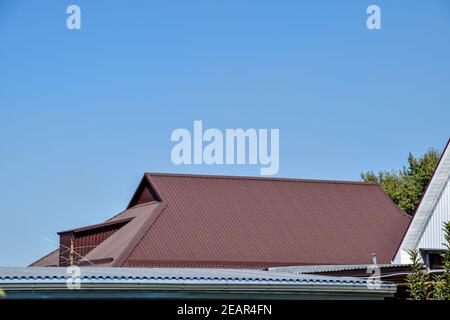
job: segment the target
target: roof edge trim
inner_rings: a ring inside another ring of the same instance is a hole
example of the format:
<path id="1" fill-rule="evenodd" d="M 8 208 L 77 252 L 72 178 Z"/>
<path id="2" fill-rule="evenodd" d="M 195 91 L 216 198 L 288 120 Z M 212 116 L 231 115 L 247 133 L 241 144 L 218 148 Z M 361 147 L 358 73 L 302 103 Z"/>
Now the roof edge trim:
<path id="1" fill-rule="evenodd" d="M 450 177 L 450 171 L 442 168 L 442 166 L 445 161 L 450 163 L 450 139 L 449 139 L 442 153 L 435 170 L 425 190 L 421 200 L 410 224 L 398 250 L 395 259 L 397 262 L 401 257 L 401 251 L 404 251 L 414 249 L 418 244 L 434 211 L 435 208 L 447 184 Z M 439 181 L 435 181 L 441 176 Z"/>
<path id="2" fill-rule="evenodd" d="M 76 228 L 63 231 L 57 232 L 58 235 L 69 233 L 76 233 L 80 232 L 93 230 L 99 228 L 116 225 L 119 224 L 123 224 L 128 222 L 132 220 L 134 218 L 125 218 L 127 219 L 123 219 L 115 221 L 109 221 L 102 223 Z"/>
<path id="3" fill-rule="evenodd" d="M 153 176 L 160 177 L 168 177 L 191 178 L 220 179 L 247 180 L 265 181 L 286 182 L 293 182 L 316 183 L 345 184 L 352 185 L 360 185 L 375 186 L 379 186 L 379 184 L 374 182 L 355 181 L 335 180 L 306 179 L 294 178 L 283 178 L 252 176 L 244 176 L 216 175 L 194 174 L 170 173 L 164 173 L 148 172 L 145 174 L 149 179 Z"/>

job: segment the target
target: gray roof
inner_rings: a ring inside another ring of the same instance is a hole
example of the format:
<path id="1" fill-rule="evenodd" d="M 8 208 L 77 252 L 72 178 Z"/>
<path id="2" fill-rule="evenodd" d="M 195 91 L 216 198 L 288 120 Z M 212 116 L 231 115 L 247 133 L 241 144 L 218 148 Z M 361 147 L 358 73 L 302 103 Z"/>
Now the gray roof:
<path id="1" fill-rule="evenodd" d="M 71 277 L 66 268 L 58 267 L 0 267 L 0 288 L 4 289 L 7 295 L 12 298 L 61 297 L 84 297 L 95 295 L 100 298 L 109 298 L 112 291 L 116 298 L 130 297 L 141 298 L 155 297 L 172 298 L 177 295 L 199 296 L 203 298 L 216 297 L 222 298 L 226 295 L 235 297 L 252 298 L 263 295 L 272 295 L 275 299 L 288 296 L 296 300 L 299 296 L 308 297 L 318 297 L 331 296 L 335 297 L 382 298 L 393 295 L 396 291 L 396 285 L 392 283 L 377 281 L 378 286 L 371 289 L 364 279 L 349 277 L 337 277 L 299 274 L 287 272 L 239 269 L 179 268 L 129 268 L 107 267 L 80 267 L 81 290 L 68 290 L 67 281 Z"/>
<path id="2" fill-rule="evenodd" d="M 344 271 L 353 270 L 364 270 L 375 266 L 371 264 L 359 264 L 357 265 L 317 265 L 297 266 L 279 267 L 269 268 L 269 271 L 276 272 L 289 272 L 299 274 L 306 274 L 326 272 Z M 406 268 L 411 265 L 405 264 L 378 264 L 377 267 L 381 269 L 400 268 Z M 368 272 L 368 276 L 372 275 Z"/>
<path id="3" fill-rule="evenodd" d="M 81 279 L 88 280 L 144 280 L 167 281 L 178 281 L 241 282 L 255 282 L 268 283 L 277 282 L 331 284 L 343 284 L 366 285 L 365 281 L 359 278 L 343 277 L 336 277 L 298 274 L 287 272 L 238 269 L 217 269 L 195 268 L 127 268 L 105 267 L 81 267 Z M 67 268 L 57 267 L 0 267 L 0 281 L 15 280 L 36 280 L 67 279 L 71 276 L 66 272 Z"/>

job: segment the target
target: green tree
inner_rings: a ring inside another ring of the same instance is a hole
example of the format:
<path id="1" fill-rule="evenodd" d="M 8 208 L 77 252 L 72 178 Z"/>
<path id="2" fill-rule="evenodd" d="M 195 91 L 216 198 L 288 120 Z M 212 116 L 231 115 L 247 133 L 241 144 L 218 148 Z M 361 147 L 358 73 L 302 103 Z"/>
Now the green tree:
<path id="1" fill-rule="evenodd" d="M 433 278 L 432 286 L 432 290 L 430 293 L 430 297 L 434 300 L 447 300 L 447 293 L 446 295 L 447 287 L 446 282 L 443 275 L 434 275 Z"/>
<path id="2" fill-rule="evenodd" d="M 444 229 L 443 227 L 445 241 L 444 246 L 445 246 L 447 250 L 446 252 L 442 254 L 442 261 L 444 269 L 444 272 L 442 276 L 444 285 L 443 295 L 444 295 L 445 300 L 450 300 L 450 222 L 448 222 L 444 224 Z"/>
<path id="3" fill-rule="evenodd" d="M 445 241 L 444 245 L 447 250 L 442 255 L 442 260 L 444 271 L 440 274 L 433 274 L 432 281 L 429 285 L 427 282 L 429 275 L 424 269 L 424 265 L 420 262 L 419 253 L 417 250 L 410 251 L 410 257 L 412 262 L 411 267 L 412 273 L 407 276 L 407 283 L 411 301 L 412 300 L 423 300 L 427 298 L 435 300 L 450 300 L 450 222 L 444 223 L 444 229 L 443 227 Z"/>
<path id="4" fill-rule="evenodd" d="M 380 184 L 383 189 L 394 202 L 403 210 L 408 213 L 413 213 L 416 209 L 419 202 L 424 192 L 426 187 L 430 180 L 437 165 L 440 155 L 439 151 L 435 149 L 429 149 L 425 154 L 417 158 L 410 153 L 408 157 L 408 166 L 398 171 L 382 171 L 375 173 L 371 171 L 364 172 L 360 175 L 362 180 L 368 182 L 375 182 Z"/>
<path id="5" fill-rule="evenodd" d="M 424 265 L 420 261 L 419 254 L 419 250 L 413 250 L 409 252 L 412 263 L 411 268 L 412 273 L 407 275 L 407 281 L 408 291 L 410 296 L 409 300 L 423 300 L 427 299 L 428 295 L 428 288 L 429 286 L 427 282 L 428 278 L 428 274 L 424 269 Z"/>

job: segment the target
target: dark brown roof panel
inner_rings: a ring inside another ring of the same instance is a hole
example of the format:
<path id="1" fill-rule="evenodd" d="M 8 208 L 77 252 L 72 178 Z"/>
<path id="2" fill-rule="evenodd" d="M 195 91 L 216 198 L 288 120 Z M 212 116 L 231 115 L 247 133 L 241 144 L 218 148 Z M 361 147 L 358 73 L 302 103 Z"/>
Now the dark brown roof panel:
<path id="1" fill-rule="evenodd" d="M 29 265 L 29 267 L 54 267 L 58 266 L 59 262 L 59 249 L 56 249 L 45 256 L 34 262 Z"/>
<path id="2" fill-rule="evenodd" d="M 220 267 L 265 267 L 287 265 L 326 264 L 361 264 L 370 263 L 371 254 L 376 252 L 379 263 L 389 263 L 393 259 L 397 247 L 410 221 L 410 217 L 399 210 L 378 185 L 367 183 L 263 178 L 183 175 L 159 174 L 145 174 L 148 180 L 166 205 L 127 256 L 123 266 L 197 266 Z"/>

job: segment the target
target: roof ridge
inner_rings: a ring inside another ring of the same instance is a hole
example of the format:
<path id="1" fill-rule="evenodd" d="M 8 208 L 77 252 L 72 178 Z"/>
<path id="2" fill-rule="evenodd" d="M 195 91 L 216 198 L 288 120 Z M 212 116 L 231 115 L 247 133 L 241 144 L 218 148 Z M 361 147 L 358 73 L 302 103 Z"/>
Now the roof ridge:
<path id="1" fill-rule="evenodd" d="M 148 202 L 136 205 L 132 207 L 128 208 L 124 210 L 123 210 L 112 217 L 106 220 L 104 223 L 108 222 L 114 219 L 125 212 L 133 209 L 138 208 L 149 205 L 156 203 L 160 203 L 157 201 L 151 201 L 149 202 Z"/>
<path id="2" fill-rule="evenodd" d="M 374 182 L 355 181 L 335 180 L 308 179 L 294 178 L 287 178 L 281 177 L 277 178 L 273 177 L 242 176 L 217 175 L 195 174 L 173 173 L 168 173 L 146 172 L 145 174 L 149 176 L 155 177 L 166 177 L 189 178 L 216 179 L 225 179 L 253 181 L 266 181 L 285 182 L 308 183 L 320 183 L 335 184 L 356 185 L 379 186 L 379 184 Z"/>

